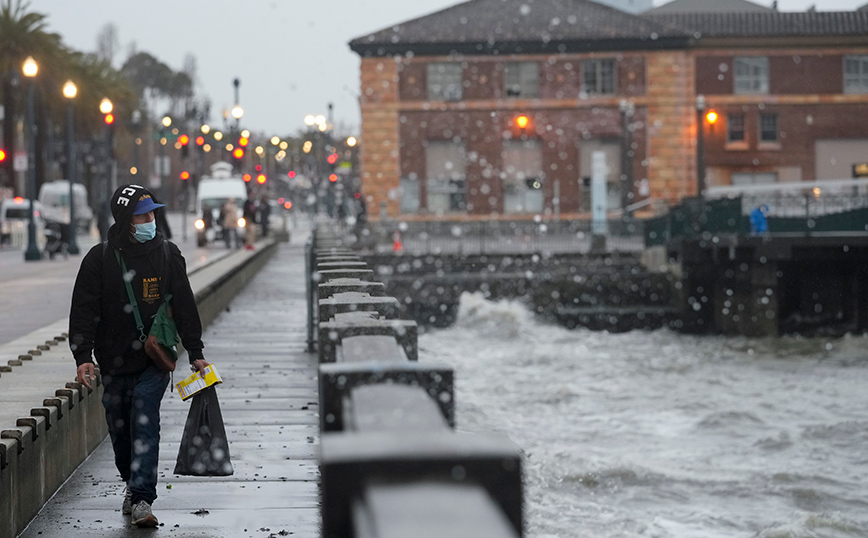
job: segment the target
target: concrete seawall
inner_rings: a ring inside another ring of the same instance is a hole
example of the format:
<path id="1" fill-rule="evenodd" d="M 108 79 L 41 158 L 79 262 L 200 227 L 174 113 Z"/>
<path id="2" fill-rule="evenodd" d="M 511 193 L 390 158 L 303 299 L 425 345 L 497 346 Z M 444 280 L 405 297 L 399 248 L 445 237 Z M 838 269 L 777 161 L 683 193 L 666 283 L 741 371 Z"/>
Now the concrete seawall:
<path id="1" fill-rule="evenodd" d="M 35 331 L 0 347 L 0 475 L 0 538 L 12 538 L 20 532 L 61 485 L 102 441 L 108 433 L 100 398 L 103 391 L 100 383 L 91 391 L 74 381 L 74 364 L 66 340 L 68 321 L 64 319 Z M 203 324 L 207 327 L 267 262 L 276 251 L 277 243 L 261 241 L 255 250 L 239 250 L 196 269 L 189 276 L 196 298 Z"/>

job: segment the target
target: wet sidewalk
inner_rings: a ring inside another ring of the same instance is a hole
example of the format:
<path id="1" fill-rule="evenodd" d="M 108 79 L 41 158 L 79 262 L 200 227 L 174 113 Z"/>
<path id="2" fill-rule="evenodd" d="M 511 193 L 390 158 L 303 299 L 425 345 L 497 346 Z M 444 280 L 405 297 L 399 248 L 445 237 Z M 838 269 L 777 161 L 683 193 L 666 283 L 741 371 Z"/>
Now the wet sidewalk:
<path id="1" fill-rule="evenodd" d="M 159 496 L 152 507 L 161 524 L 155 529 L 140 529 L 130 526 L 130 517 L 120 513 L 124 487 L 114 466 L 110 442 L 104 441 L 54 496 L 22 534 L 20 538 L 162 536 L 193 537 L 256 537 L 285 536 L 317 538 L 320 534 L 317 455 L 319 438 L 318 421 L 316 355 L 306 353 L 306 316 L 303 244 L 295 237 L 293 243 L 282 243 L 272 259 L 204 333 L 205 357 L 217 367 L 225 382 L 217 388 L 235 473 L 229 477 L 202 478 L 177 476 L 172 473 L 189 405 L 174 392 L 167 392 L 163 401 Z M 175 382 L 188 373 L 179 365 Z"/>

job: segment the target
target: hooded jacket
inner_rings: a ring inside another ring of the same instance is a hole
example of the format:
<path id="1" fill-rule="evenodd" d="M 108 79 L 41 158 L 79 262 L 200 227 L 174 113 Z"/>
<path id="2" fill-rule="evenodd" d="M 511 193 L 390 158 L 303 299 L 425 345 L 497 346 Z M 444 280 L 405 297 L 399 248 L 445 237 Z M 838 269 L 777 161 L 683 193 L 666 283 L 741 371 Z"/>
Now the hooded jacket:
<path id="1" fill-rule="evenodd" d="M 108 241 L 93 247 L 84 257 L 73 290 L 69 328 L 70 344 L 77 366 L 95 360 L 106 375 L 138 375 L 152 363 L 145 353 L 115 252 L 119 252 L 124 260 L 144 326 L 144 335 L 149 333 L 153 318 L 168 292 L 172 295 L 172 312 L 182 342 L 191 362 L 203 358 L 202 328 L 193 293 L 186 272 L 186 263 L 178 247 L 158 232 L 154 238 L 144 243 L 137 242 L 129 232 L 133 212 L 139 198 L 153 195 L 144 187 L 127 185 L 119 188 L 113 195 L 110 203 L 115 222 L 108 231 Z M 168 259 L 164 246 L 168 242 Z"/>

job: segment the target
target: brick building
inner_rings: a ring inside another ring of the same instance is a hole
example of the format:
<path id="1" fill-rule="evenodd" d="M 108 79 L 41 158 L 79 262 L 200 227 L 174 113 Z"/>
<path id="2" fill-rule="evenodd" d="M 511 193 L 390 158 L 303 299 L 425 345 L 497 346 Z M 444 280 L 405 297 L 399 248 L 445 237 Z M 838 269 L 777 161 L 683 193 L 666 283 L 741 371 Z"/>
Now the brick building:
<path id="1" fill-rule="evenodd" d="M 352 40 L 350 47 L 361 56 L 362 186 L 377 208 L 384 201 L 390 218 L 518 218 L 549 214 L 579 218 L 589 215 L 592 154 L 605 154 L 608 210 L 654 201 L 672 203 L 696 194 L 701 179 L 708 185 L 746 184 L 850 177 L 852 165 L 868 158 L 868 11 L 783 13 L 772 10 L 728 13 L 651 11 L 637 16 L 587 0 L 474 0 Z M 704 99 L 704 113 L 714 109 L 719 120 L 712 124 L 696 109 Z"/>

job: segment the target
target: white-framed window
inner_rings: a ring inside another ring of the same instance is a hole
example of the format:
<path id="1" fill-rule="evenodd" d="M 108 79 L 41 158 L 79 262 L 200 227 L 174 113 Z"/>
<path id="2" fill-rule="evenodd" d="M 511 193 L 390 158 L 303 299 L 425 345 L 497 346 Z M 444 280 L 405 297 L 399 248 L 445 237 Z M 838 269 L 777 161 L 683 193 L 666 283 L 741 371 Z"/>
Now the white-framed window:
<path id="1" fill-rule="evenodd" d="M 464 141 L 442 140 L 429 140 L 426 145 L 426 167 L 427 189 L 426 206 L 429 211 L 436 214 L 462 212 L 466 211 L 466 153 Z"/>
<path id="2" fill-rule="evenodd" d="M 734 114 L 727 114 L 727 141 L 732 143 L 737 142 L 745 142 L 745 118 L 744 114 Z"/>
<path id="3" fill-rule="evenodd" d="M 767 94 L 769 91 L 769 62 L 768 57 L 760 56 L 754 57 L 735 57 L 733 61 L 734 65 L 734 94 Z"/>
<path id="4" fill-rule="evenodd" d="M 760 124 L 759 141 L 762 143 L 771 143 L 779 141 L 778 132 L 778 118 L 777 114 L 760 114 Z"/>
<path id="5" fill-rule="evenodd" d="M 536 139 L 524 140 L 511 139 L 503 141 L 503 170 L 502 174 L 504 198 L 504 213 L 539 213 L 543 211 L 543 205 L 544 201 L 543 188 L 544 177 L 542 159 L 542 145 L 540 140 Z"/>
<path id="6" fill-rule="evenodd" d="M 505 64 L 504 75 L 504 95 L 509 98 L 534 98 L 539 96 L 539 64 L 536 62 L 509 62 Z"/>
<path id="7" fill-rule="evenodd" d="M 403 214 L 415 214 L 419 212 L 420 206 L 420 189 L 418 177 L 414 174 L 410 177 L 403 177 L 399 179 L 400 195 L 400 212 Z"/>
<path id="8" fill-rule="evenodd" d="M 457 101 L 462 99 L 462 67 L 460 63 L 431 63 L 427 65 L 427 95 L 429 100 L 450 101 Z"/>
<path id="9" fill-rule="evenodd" d="M 616 65 L 614 59 L 590 59 L 581 62 L 581 72 L 582 76 L 581 91 L 589 95 L 608 95 L 615 94 L 617 90 L 616 77 Z"/>
<path id="10" fill-rule="evenodd" d="M 731 175 L 731 184 L 735 186 L 754 185 L 764 185 L 777 183 L 777 174 L 773 172 L 733 172 Z"/>
<path id="11" fill-rule="evenodd" d="M 844 55 L 844 93 L 868 93 L 868 55 Z"/>

